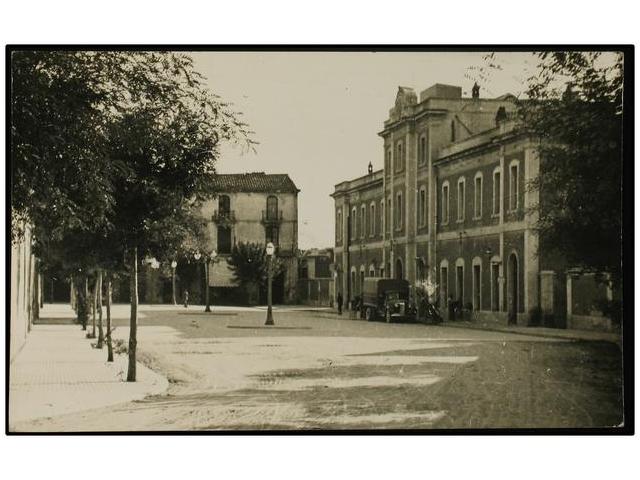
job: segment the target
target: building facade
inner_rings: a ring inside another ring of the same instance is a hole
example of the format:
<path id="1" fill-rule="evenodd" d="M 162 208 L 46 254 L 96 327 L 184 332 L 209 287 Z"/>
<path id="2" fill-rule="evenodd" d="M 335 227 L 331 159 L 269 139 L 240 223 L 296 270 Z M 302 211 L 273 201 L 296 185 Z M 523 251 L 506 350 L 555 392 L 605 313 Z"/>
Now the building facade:
<path id="1" fill-rule="evenodd" d="M 217 193 L 215 197 L 205 202 L 202 208 L 202 215 L 207 220 L 209 237 L 211 242 L 210 248 L 218 253 L 209 270 L 208 284 L 215 289 L 230 289 L 236 286 L 232 272 L 229 267 L 227 261 L 234 245 L 240 242 L 265 245 L 271 241 L 276 247 L 276 254 L 285 264 L 284 273 L 274 279 L 274 303 L 290 303 L 295 301 L 298 268 L 297 261 L 298 239 L 298 189 L 287 174 L 266 174 L 262 172 L 237 174 L 222 174 L 216 175 L 214 187 Z"/>
<path id="2" fill-rule="evenodd" d="M 335 299 L 335 287 L 333 267 L 333 250 L 329 248 L 327 249 L 321 249 L 313 248 L 304 252 L 299 260 L 298 282 L 297 295 L 299 303 L 316 306 L 333 306 Z"/>
<path id="3" fill-rule="evenodd" d="M 537 194 L 525 186 L 537 176 L 540 168 L 534 139 L 509 119 L 515 109 L 514 96 L 506 95 L 493 99 L 481 98 L 476 85 L 471 98 L 463 98 L 461 87 L 437 84 L 416 95 L 412 89 L 401 86 L 380 135 L 383 140 L 383 169 L 375 171 L 370 167 L 367 175 L 336 185 L 332 196 L 335 202 L 335 251 L 338 286 L 346 300 L 360 294 L 363 277 L 376 276 L 407 279 L 411 283 L 428 278 L 438 285 L 438 300 L 442 307 L 452 300 L 488 319 L 525 325 L 548 319 L 560 324 L 566 307 L 565 280 L 557 262 L 538 250 L 538 238 L 534 227 L 537 220 L 533 208 L 538 202 Z"/>

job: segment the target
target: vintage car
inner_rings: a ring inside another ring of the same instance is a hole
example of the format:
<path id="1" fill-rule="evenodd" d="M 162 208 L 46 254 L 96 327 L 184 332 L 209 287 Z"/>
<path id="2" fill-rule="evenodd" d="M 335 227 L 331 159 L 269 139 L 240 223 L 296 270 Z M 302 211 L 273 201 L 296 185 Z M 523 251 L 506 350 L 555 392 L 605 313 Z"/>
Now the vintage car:
<path id="1" fill-rule="evenodd" d="M 365 318 L 369 321 L 383 318 L 388 323 L 399 321 L 414 321 L 416 317 L 416 312 L 415 307 L 410 300 L 410 294 L 409 281 L 403 280 L 389 279 L 370 277 L 364 279 L 362 291 L 362 306 Z"/>

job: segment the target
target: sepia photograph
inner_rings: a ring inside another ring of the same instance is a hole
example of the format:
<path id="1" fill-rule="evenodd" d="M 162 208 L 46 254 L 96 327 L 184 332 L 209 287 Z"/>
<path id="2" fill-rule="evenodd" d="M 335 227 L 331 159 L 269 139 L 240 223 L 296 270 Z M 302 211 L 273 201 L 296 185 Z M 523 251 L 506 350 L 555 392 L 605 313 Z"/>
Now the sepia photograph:
<path id="1" fill-rule="evenodd" d="M 484 46 L 211 46 L 7 45 L 6 50 L 6 306 L 6 434 L 205 433 L 487 434 L 492 433 L 633 434 L 633 45 Z"/>

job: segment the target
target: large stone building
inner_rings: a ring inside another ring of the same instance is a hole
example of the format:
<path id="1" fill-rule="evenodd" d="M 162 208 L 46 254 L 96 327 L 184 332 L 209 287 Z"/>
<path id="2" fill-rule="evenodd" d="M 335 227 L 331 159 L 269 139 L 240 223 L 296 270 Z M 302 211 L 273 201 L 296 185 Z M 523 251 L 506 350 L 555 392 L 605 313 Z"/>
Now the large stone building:
<path id="1" fill-rule="evenodd" d="M 438 284 L 439 305 L 445 306 L 449 297 L 481 316 L 505 322 L 528 324 L 546 320 L 560 326 L 565 322 L 566 298 L 564 265 L 537 249 L 538 238 L 534 229 L 537 194 L 524 186 L 539 174 L 539 162 L 536 152 L 536 140 L 509 119 L 515 109 L 514 96 L 506 95 L 491 99 L 481 98 L 476 85 L 470 98 L 463 98 L 461 87 L 437 84 L 416 95 L 412 88 L 400 87 L 393 107 L 379 135 L 383 140 L 383 169 L 375 171 L 370 167 L 365 176 L 337 184 L 334 191 L 336 228 L 335 243 L 337 286 L 347 300 L 359 295 L 364 276 L 404 278 L 413 283 L 428 277 Z"/>
<path id="2" fill-rule="evenodd" d="M 207 219 L 212 250 L 216 250 L 218 256 L 210 269 L 209 286 L 218 289 L 232 289 L 236 285 L 227 261 L 234 245 L 240 242 L 265 244 L 272 241 L 276 247 L 276 255 L 286 264 L 285 272 L 274 279 L 273 299 L 275 303 L 294 303 L 298 268 L 296 255 L 298 248 L 298 189 L 287 174 L 266 174 L 262 172 L 237 174 L 222 174 L 216 175 L 214 187 L 217 193 L 216 197 L 204 203 L 201 214 Z"/>

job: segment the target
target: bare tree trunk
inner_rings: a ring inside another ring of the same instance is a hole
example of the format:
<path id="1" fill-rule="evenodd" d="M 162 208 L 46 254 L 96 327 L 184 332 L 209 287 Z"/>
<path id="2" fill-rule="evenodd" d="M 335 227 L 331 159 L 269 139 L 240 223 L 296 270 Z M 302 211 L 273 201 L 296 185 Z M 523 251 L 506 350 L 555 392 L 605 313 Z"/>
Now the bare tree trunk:
<path id="1" fill-rule="evenodd" d="M 76 282 L 75 282 L 73 277 L 71 277 L 70 280 L 70 304 L 72 309 L 77 312 L 77 295 Z"/>
<path id="2" fill-rule="evenodd" d="M 128 354 L 128 367 L 127 382 L 136 382 L 136 358 L 137 336 L 137 320 L 138 298 L 138 260 L 137 247 L 134 247 L 131 255 L 130 284 L 131 307 L 130 316 L 130 330 Z"/>
<path id="3" fill-rule="evenodd" d="M 111 278 L 109 274 L 107 274 L 106 281 L 106 327 L 107 331 L 106 336 L 106 340 L 108 351 L 108 362 L 114 362 L 113 353 L 112 338 L 111 331 L 112 333 L 111 320 L 111 305 L 112 293 Z"/>
<path id="4" fill-rule="evenodd" d="M 98 270 L 96 285 L 97 295 L 98 322 L 98 335 L 97 348 L 102 348 L 104 341 L 103 319 L 102 304 L 102 283 L 103 275 L 102 270 Z"/>
<path id="5" fill-rule="evenodd" d="M 81 273 L 75 278 L 76 292 L 76 304 L 77 320 L 82 326 L 82 330 L 86 330 L 87 328 L 89 308 L 88 281 L 87 277 L 85 273 Z"/>

